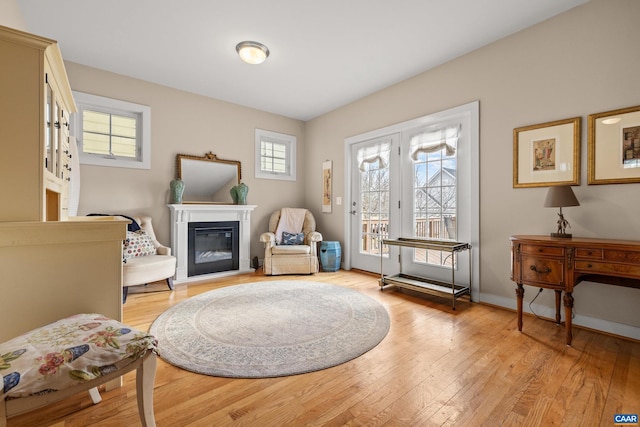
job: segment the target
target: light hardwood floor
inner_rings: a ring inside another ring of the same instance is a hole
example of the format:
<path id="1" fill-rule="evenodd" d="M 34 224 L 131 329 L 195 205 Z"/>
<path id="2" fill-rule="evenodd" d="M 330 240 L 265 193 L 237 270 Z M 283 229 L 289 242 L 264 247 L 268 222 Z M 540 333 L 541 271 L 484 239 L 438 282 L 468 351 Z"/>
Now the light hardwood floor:
<path id="1" fill-rule="evenodd" d="M 179 285 L 171 293 L 164 284 L 151 284 L 141 294 L 132 289 L 124 309 L 124 322 L 145 331 L 157 316 L 169 307 L 191 296 L 220 287 L 261 280 L 295 279 L 328 282 L 355 289 L 372 297 L 386 307 L 391 319 L 390 332 L 378 346 L 357 359 L 329 369 L 303 375 L 265 379 L 227 379 L 194 374 L 159 361 L 155 384 L 155 415 L 158 426 L 301 426 L 305 425 L 440 426 L 612 426 L 614 413 L 640 413 L 640 343 L 575 328 L 572 348 L 564 345 L 564 329 L 548 321 L 525 316 L 523 333 L 517 332 L 515 312 L 460 300 L 451 311 L 450 301 L 439 297 L 412 295 L 391 290 L 379 291 L 376 275 L 339 271 L 308 276 L 265 277 L 260 273 L 235 276 L 201 284 Z M 92 406 L 89 396 L 84 393 L 47 408 L 9 420 L 9 426 L 139 426 L 135 394 L 135 376 L 127 374 L 122 389 L 102 392 L 103 402 Z"/>

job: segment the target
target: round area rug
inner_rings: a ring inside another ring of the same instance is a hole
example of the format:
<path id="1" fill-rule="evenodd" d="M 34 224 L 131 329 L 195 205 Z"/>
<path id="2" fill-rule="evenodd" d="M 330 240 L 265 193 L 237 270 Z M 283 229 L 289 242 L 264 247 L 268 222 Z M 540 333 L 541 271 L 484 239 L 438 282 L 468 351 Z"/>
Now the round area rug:
<path id="1" fill-rule="evenodd" d="M 294 375 L 323 369 L 340 364 L 360 356 L 377 345 L 387 334 L 390 322 L 386 310 L 375 300 L 354 290 L 326 283 L 290 280 L 249 283 L 222 288 L 198 295 L 175 305 L 160 315 L 151 326 L 150 331 L 158 340 L 158 350 L 160 357 L 169 363 L 190 371 L 213 376 L 244 378 L 258 378 Z"/>

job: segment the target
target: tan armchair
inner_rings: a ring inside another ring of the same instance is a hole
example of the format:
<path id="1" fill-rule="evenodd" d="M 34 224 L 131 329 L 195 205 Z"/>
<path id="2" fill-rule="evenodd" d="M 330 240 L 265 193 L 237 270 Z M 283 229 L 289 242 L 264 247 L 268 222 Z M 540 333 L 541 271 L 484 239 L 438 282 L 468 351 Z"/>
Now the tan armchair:
<path id="1" fill-rule="evenodd" d="M 128 258 L 123 265 L 123 304 L 126 300 L 129 286 L 142 285 L 165 279 L 170 290 L 174 290 L 173 279 L 176 269 L 176 258 L 171 255 L 171 248 L 164 246 L 157 241 L 152 225 L 152 218 L 148 216 L 136 216 L 132 217 L 147 234 L 150 238 L 156 250 L 156 254 Z"/>
<path id="2" fill-rule="evenodd" d="M 271 215 L 269 223 L 269 232 L 261 234 L 260 241 L 265 244 L 264 273 L 268 275 L 293 274 L 313 274 L 318 272 L 319 268 L 317 248 L 317 242 L 322 241 L 322 235 L 315 231 L 316 223 L 314 216 L 308 210 L 306 211 L 302 228 L 299 232 L 304 233 L 304 242 L 300 245 L 288 245 L 276 244 L 276 237 L 275 233 L 277 229 L 281 214 L 280 209 Z"/>

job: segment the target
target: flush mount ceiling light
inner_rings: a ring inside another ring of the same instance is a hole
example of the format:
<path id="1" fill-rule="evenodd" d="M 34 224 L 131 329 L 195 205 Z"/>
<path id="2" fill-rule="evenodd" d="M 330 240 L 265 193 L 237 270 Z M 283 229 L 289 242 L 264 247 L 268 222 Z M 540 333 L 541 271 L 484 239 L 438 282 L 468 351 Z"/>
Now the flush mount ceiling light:
<path id="1" fill-rule="evenodd" d="M 264 45 L 258 42 L 252 41 L 244 41 L 237 44 L 236 49 L 241 59 L 245 62 L 251 64 L 259 64 L 265 61 L 269 54 L 269 49 Z"/>

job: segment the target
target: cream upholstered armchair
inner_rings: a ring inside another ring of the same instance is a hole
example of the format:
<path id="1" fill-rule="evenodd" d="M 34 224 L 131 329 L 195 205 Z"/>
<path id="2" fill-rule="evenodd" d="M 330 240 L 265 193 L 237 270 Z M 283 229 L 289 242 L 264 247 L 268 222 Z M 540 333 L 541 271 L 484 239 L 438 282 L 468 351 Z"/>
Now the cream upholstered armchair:
<path id="1" fill-rule="evenodd" d="M 284 208 L 273 213 L 270 218 L 269 225 L 269 231 L 261 235 L 260 240 L 265 245 L 264 272 L 267 275 L 294 274 L 312 274 L 318 272 L 319 268 L 317 249 L 317 242 L 322 241 L 322 235 L 315 231 L 316 223 L 314 216 L 307 210 Z M 290 233 L 297 234 L 303 240 L 297 242 L 293 241 L 285 242 L 282 237 L 282 229 L 287 229 L 280 223 L 281 216 L 286 215 L 292 211 L 298 214 L 302 224 L 298 230 L 289 229 Z M 302 237 L 297 233 L 302 233 Z"/>
<path id="2" fill-rule="evenodd" d="M 126 301 L 129 286 L 142 285 L 165 279 L 170 290 L 174 290 L 173 279 L 176 269 L 176 258 L 171 255 L 171 248 L 164 246 L 157 241 L 152 225 L 152 218 L 149 216 L 135 216 L 130 218 L 135 220 L 148 237 L 142 236 L 138 243 L 138 250 L 141 246 L 143 252 L 139 256 L 127 256 L 127 248 L 125 243 L 125 257 L 126 261 L 123 265 L 123 302 Z M 131 233 L 127 233 L 129 238 Z"/>

